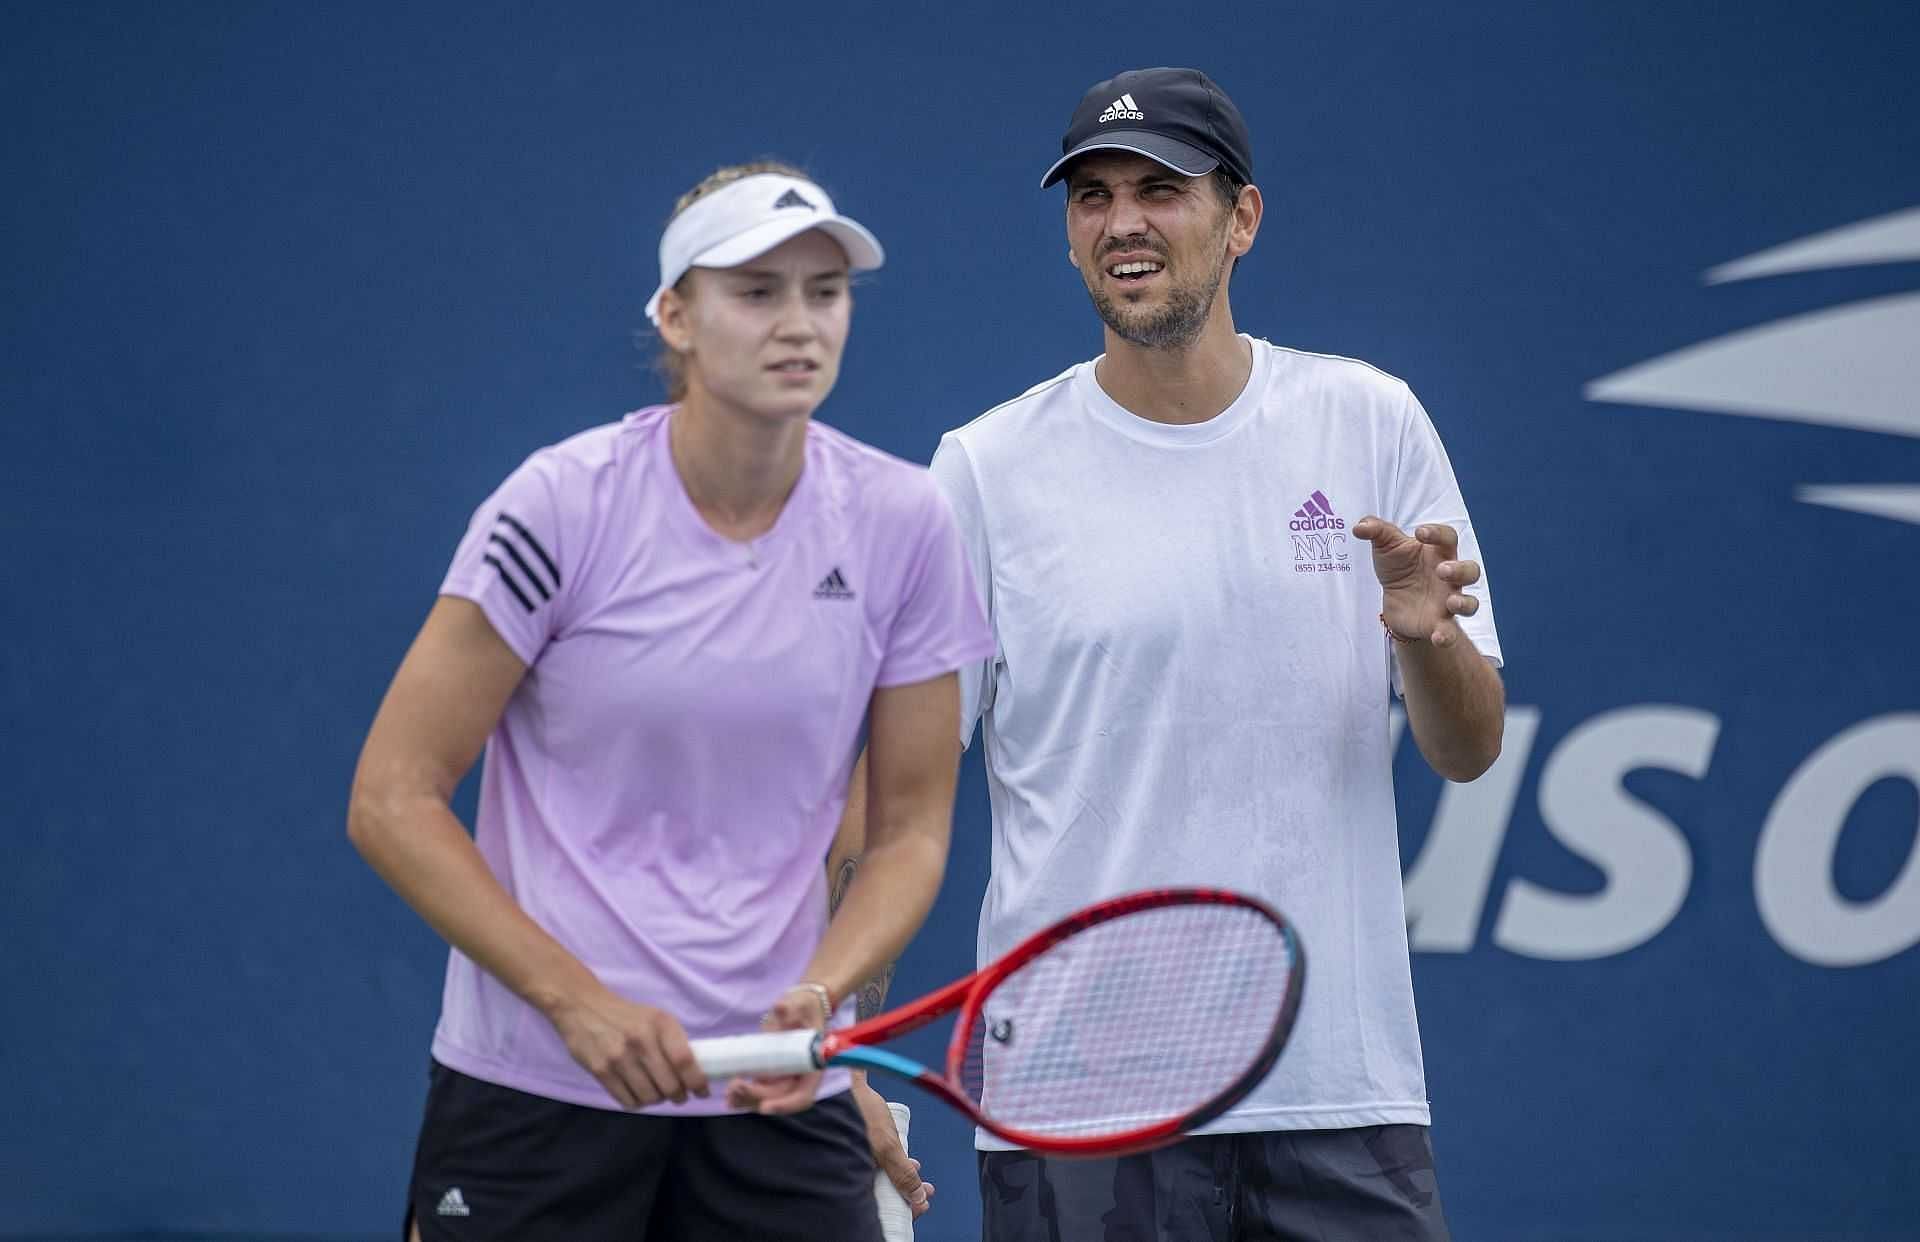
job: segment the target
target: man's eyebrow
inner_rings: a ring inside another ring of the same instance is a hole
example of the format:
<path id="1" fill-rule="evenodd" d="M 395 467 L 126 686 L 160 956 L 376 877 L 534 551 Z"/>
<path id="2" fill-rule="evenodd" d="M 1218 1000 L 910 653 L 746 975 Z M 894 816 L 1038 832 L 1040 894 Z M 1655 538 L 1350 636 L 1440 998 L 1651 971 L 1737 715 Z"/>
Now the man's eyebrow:
<path id="1" fill-rule="evenodd" d="M 1194 178 L 1175 173 L 1170 170 L 1156 170 L 1131 179 L 1131 183 L 1140 185 L 1159 184 L 1170 184 L 1179 185 L 1191 182 Z M 1075 191 L 1088 188 L 1110 188 L 1107 179 L 1094 175 L 1069 178 L 1069 189 Z M 1113 184 L 1129 184 L 1129 180 L 1123 178 Z"/>

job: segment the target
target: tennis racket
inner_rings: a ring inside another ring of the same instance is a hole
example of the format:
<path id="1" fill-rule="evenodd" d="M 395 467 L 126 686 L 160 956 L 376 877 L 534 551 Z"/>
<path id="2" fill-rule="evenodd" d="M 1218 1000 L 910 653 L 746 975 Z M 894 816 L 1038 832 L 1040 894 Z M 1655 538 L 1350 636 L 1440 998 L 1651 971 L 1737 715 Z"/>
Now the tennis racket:
<path id="1" fill-rule="evenodd" d="M 831 1065 L 881 1071 L 905 1077 L 1008 1143 L 1053 1155 L 1105 1156 L 1149 1150 L 1203 1125 L 1227 1110 L 1263 1080 L 1280 1055 L 1298 1011 L 1306 964 L 1298 936 L 1280 914 L 1258 900 L 1226 890 L 1192 888 L 1143 891 L 1100 902 L 1035 933 L 995 962 L 915 1002 L 841 1030 L 771 1032 L 692 1041 L 692 1051 L 708 1076 L 802 1074 Z M 943 1073 L 876 1046 L 920 1028 L 958 1010 Z"/>

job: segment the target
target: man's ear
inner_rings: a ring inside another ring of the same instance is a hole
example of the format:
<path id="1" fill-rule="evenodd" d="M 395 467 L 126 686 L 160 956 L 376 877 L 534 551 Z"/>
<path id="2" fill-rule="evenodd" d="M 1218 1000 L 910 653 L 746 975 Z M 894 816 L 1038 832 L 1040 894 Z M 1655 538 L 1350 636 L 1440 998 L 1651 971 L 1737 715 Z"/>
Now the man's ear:
<path id="1" fill-rule="evenodd" d="M 1241 188 L 1229 228 L 1229 251 L 1235 258 L 1242 256 L 1251 250 L 1263 216 L 1264 206 L 1262 197 L 1257 187 L 1250 184 Z"/>

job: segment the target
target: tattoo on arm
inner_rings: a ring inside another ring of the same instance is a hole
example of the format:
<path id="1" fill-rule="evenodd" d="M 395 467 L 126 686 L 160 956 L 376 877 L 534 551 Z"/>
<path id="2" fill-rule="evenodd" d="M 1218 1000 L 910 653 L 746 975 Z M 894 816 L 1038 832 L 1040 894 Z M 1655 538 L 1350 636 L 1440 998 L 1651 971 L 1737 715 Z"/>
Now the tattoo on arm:
<path id="1" fill-rule="evenodd" d="M 895 963 L 888 963 L 881 972 L 861 985 L 856 991 L 856 1019 L 862 1021 L 877 1015 L 882 1011 L 886 994 L 894 973 Z M 830 877 L 829 916 L 837 913 L 859 865 L 859 856 L 850 856 L 843 861 L 837 873 Z"/>
<path id="2" fill-rule="evenodd" d="M 857 1020 L 864 1021 L 877 1015 L 883 1010 L 885 997 L 893 976 L 895 964 L 890 962 L 879 973 L 860 987 L 857 992 L 856 1010 Z"/>
<path id="3" fill-rule="evenodd" d="M 829 916 L 836 914 L 844 898 L 846 892 L 858 868 L 859 856 L 848 856 L 842 863 L 837 874 L 830 876 Z"/>

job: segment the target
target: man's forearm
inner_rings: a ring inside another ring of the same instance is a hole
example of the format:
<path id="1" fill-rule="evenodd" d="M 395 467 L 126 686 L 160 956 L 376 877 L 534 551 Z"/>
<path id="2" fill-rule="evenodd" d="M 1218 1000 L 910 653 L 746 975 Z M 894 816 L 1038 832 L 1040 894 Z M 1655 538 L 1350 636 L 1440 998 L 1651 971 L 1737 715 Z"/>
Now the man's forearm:
<path id="1" fill-rule="evenodd" d="M 1396 645 L 1408 723 L 1422 756 L 1439 775 L 1454 781 L 1471 781 L 1486 771 L 1499 755 L 1504 728 L 1504 688 L 1498 672 L 1477 650 L 1464 631 L 1446 648 L 1427 641 Z"/>

